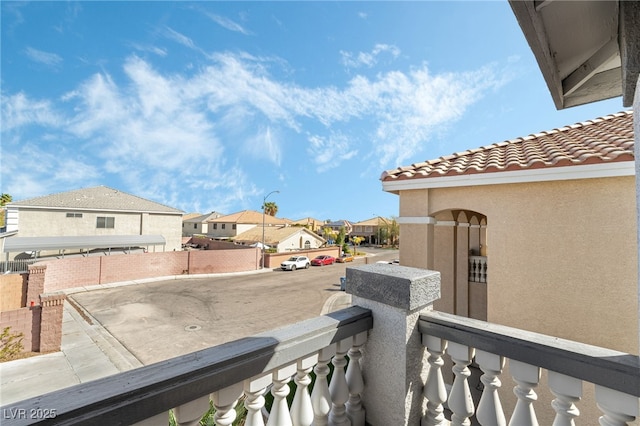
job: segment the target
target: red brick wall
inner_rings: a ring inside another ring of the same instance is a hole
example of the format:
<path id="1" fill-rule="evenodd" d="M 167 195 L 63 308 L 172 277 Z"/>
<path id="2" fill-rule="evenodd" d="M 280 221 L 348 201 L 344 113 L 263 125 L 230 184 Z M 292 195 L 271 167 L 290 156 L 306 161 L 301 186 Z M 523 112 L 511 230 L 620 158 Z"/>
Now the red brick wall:
<path id="1" fill-rule="evenodd" d="M 0 277 L 0 312 L 17 309 L 25 306 L 27 286 L 27 274 L 2 274 Z"/>
<path id="2" fill-rule="evenodd" d="M 193 251 L 189 251 L 189 274 L 195 274 L 234 272 L 238 272 L 258 269 L 259 254 L 260 250 L 256 248 L 246 248 L 243 250 L 215 250 Z"/>
<path id="3" fill-rule="evenodd" d="M 188 273 L 188 252 L 180 251 L 178 252 L 144 253 L 136 254 L 101 256 L 102 264 L 99 283 L 109 283 L 156 277 L 179 275 Z"/>
<path id="4" fill-rule="evenodd" d="M 47 261 L 44 285 L 43 289 L 37 294 L 48 293 L 63 290 L 69 288 L 79 287 L 90 284 L 97 284 L 100 278 L 101 264 L 101 257 L 97 256 L 91 256 L 89 257 L 73 257 L 61 259 L 57 259 L 52 261 Z M 29 285 L 31 288 L 31 281 Z"/>
<path id="5" fill-rule="evenodd" d="M 59 351 L 61 346 L 62 331 L 63 309 L 64 301 L 66 297 L 64 294 L 49 294 L 40 296 L 42 309 L 41 314 L 40 341 L 40 345 L 39 352 Z"/>
<path id="6" fill-rule="evenodd" d="M 40 347 L 41 306 L 35 306 L 33 307 L 26 307 L 10 311 L 6 311 L 0 312 L 0 327 L 3 331 L 5 327 L 11 327 L 10 332 L 11 334 L 23 333 L 23 338 L 22 343 L 23 347 L 23 351 L 39 351 Z"/>
<path id="7" fill-rule="evenodd" d="M 70 288 L 175 275 L 234 272 L 255 270 L 259 268 L 260 250 L 256 248 L 237 246 L 242 249 L 186 251 L 81 257 L 58 259 L 30 267 L 27 305 L 33 300 L 37 305 L 40 294 L 58 291 Z"/>

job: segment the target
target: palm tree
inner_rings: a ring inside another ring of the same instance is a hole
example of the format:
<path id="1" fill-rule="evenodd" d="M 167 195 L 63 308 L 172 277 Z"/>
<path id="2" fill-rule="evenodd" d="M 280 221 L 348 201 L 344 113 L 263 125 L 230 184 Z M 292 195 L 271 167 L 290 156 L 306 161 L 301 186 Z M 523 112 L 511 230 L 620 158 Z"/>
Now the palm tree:
<path id="1" fill-rule="evenodd" d="M 277 214 L 278 208 L 277 204 L 274 202 L 265 202 L 263 206 L 264 212 L 265 214 L 276 217 L 274 216 Z"/>
<path id="2" fill-rule="evenodd" d="M 397 240 L 399 237 L 399 233 L 400 229 L 395 217 L 392 217 L 392 221 L 388 222 L 386 227 L 387 235 L 389 239 L 392 246 L 396 246 L 397 242 Z"/>
<path id="3" fill-rule="evenodd" d="M 12 196 L 8 194 L 4 193 L 2 193 L 0 197 L 0 207 L 4 207 L 8 203 L 12 202 Z M 6 225 L 5 221 L 6 213 L 6 209 L 1 209 L 0 214 L 0 227 L 4 227 Z"/>

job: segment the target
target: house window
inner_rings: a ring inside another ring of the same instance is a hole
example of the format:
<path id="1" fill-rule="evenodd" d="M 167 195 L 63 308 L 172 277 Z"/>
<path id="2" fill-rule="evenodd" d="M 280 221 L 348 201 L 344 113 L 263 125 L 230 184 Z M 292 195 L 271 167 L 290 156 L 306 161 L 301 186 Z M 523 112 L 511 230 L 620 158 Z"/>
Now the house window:
<path id="1" fill-rule="evenodd" d="M 366 226 L 365 228 L 365 232 L 372 232 L 372 227 L 370 226 Z"/>
<path id="2" fill-rule="evenodd" d="M 82 213 L 66 213 L 66 217 L 69 218 L 81 218 L 83 217 Z"/>
<path id="3" fill-rule="evenodd" d="M 233 230 L 236 230 L 236 224 L 233 224 L 232 227 Z"/>
<path id="4" fill-rule="evenodd" d="M 197 229 L 197 223 L 194 223 L 194 229 Z"/>
<path id="5" fill-rule="evenodd" d="M 223 223 L 221 226 L 221 230 L 222 228 L 224 230 L 226 226 L 227 225 Z"/>
<path id="6" fill-rule="evenodd" d="M 216 230 L 217 230 L 217 223 L 214 223 L 213 225 L 213 229 Z"/>
<path id="7" fill-rule="evenodd" d="M 115 218 L 113 217 L 102 217 L 98 216 L 97 219 L 97 228 L 109 228 L 111 229 L 115 227 Z"/>
<path id="8" fill-rule="evenodd" d="M 304 244 L 305 249 L 309 249 L 311 248 L 311 244 L 309 240 L 306 240 Z"/>

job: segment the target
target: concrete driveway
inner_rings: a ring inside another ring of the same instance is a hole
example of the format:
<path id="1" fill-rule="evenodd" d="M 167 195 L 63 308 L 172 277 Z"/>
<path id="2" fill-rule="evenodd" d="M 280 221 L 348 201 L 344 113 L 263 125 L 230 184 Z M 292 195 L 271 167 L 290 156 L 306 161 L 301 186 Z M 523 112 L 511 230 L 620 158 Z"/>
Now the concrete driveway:
<path id="1" fill-rule="evenodd" d="M 333 296 L 340 295 L 339 278 L 345 275 L 346 266 L 366 263 L 362 257 L 352 263 L 331 265 L 294 271 L 276 271 L 256 274 L 236 275 L 151 282 L 72 294 L 68 296 L 71 302 L 81 307 L 91 321 L 97 321 L 130 352 L 145 365 L 300 321 L 320 315 L 324 305 Z M 397 257 L 397 250 L 371 258 L 377 260 Z"/>

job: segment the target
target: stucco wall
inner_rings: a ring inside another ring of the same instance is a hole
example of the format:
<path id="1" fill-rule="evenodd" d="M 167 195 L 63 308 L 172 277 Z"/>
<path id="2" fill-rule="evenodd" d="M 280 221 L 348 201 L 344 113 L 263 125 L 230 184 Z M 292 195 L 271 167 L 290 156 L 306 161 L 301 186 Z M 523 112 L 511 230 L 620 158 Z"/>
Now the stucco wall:
<path id="1" fill-rule="evenodd" d="M 165 251 L 181 250 L 181 228 L 182 221 L 180 215 L 172 215 L 117 212 L 104 212 L 69 210 L 45 210 L 21 208 L 19 212 L 19 237 L 61 236 L 89 236 L 112 235 L 163 235 L 166 240 Z M 98 229 L 96 225 L 98 216 L 115 217 L 115 225 L 114 229 Z M 67 211 L 81 213 L 82 217 L 66 218 Z M 156 250 L 163 250 L 159 246 Z"/>
<path id="2" fill-rule="evenodd" d="M 638 321 L 635 180 L 634 176 L 613 178 L 486 186 L 403 191 L 400 195 L 400 217 L 427 217 L 448 209 L 464 209 L 483 213 L 487 218 L 488 274 L 487 297 L 488 321 L 638 354 Z M 434 224 L 401 224 L 400 260 L 403 265 L 427 268 L 439 264 L 440 246 L 431 242 Z M 428 260 L 434 255 L 437 261 Z"/>

